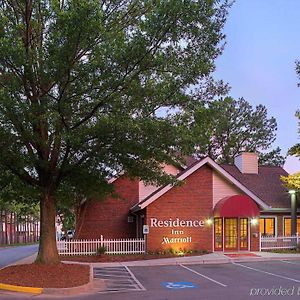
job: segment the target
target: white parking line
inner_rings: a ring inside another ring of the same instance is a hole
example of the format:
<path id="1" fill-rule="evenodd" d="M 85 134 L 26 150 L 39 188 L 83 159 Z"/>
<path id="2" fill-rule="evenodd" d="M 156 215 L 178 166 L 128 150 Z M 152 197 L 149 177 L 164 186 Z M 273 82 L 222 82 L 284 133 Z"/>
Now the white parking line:
<path id="1" fill-rule="evenodd" d="M 300 266 L 300 263 L 296 263 L 284 260 L 280 260 L 280 262 L 286 263 L 294 265 L 296 265 Z"/>
<path id="2" fill-rule="evenodd" d="M 141 283 L 135 276 L 130 269 L 126 266 L 124 266 L 133 279 L 137 284 L 140 289 L 141 290 L 145 291 L 146 290 L 145 288 Z"/>
<path id="3" fill-rule="evenodd" d="M 96 276 L 107 277 L 119 278 L 123 278 L 127 279 L 125 278 L 130 278 L 130 276 L 125 276 L 115 275 L 111 275 L 99 273 L 94 273 L 95 276 L 98 277 Z"/>
<path id="4" fill-rule="evenodd" d="M 239 263 L 232 262 L 232 264 L 242 267 L 258 272 L 270 275 L 284 279 L 300 283 L 300 280 L 299 280 L 292 278 L 277 274 L 265 271 L 258 269 L 243 265 Z"/>
<path id="5" fill-rule="evenodd" d="M 181 264 L 179 264 L 181 267 L 186 269 L 204 278 L 217 284 L 223 287 L 227 287 L 228 286 L 224 284 L 211 278 L 200 273 L 196 271 Z"/>

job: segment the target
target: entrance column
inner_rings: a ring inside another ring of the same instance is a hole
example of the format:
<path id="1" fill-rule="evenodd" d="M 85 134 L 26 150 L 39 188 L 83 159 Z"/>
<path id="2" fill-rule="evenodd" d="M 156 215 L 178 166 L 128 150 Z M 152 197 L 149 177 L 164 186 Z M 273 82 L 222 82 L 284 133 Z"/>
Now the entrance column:
<path id="1" fill-rule="evenodd" d="M 297 204 L 296 191 L 294 190 L 290 190 L 289 193 L 291 197 L 291 235 L 294 236 L 296 235 L 297 231 Z"/>

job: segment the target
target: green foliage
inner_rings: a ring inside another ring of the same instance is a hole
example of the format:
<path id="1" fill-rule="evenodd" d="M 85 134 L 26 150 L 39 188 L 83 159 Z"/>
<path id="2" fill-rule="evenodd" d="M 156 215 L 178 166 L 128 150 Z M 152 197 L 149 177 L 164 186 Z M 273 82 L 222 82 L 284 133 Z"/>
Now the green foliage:
<path id="1" fill-rule="evenodd" d="M 266 107 L 262 105 L 258 105 L 255 109 L 243 98 L 236 100 L 230 97 L 225 98 L 205 104 L 196 111 L 193 124 L 192 123 L 193 136 L 196 141 L 196 153 L 198 157 L 208 156 L 221 163 L 232 163 L 235 156 L 242 151 L 254 152 L 255 151 L 260 154 L 261 162 L 270 165 L 280 165 L 284 162 L 284 158 L 280 154 L 279 148 L 268 153 L 262 152 L 268 149 L 274 141 L 276 137 L 277 124 L 275 118 L 267 118 L 267 111 Z"/>
<path id="2" fill-rule="evenodd" d="M 298 190 L 300 189 L 300 172 L 297 172 L 297 173 L 286 176 L 282 176 L 281 179 L 281 180 L 285 186 L 289 189 L 293 189 Z M 298 142 L 297 144 L 291 147 L 288 152 L 288 155 L 294 156 L 299 158 L 300 160 L 300 145 Z M 297 66 L 296 71 L 297 69 L 297 73 L 299 76 L 300 67 L 299 62 L 297 62 Z M 298 119 L 299 120 L 300 120 L 300 115 L 300 111 L 298 110 L 295 115 Z M 298 133 L 300 133 L 300 121 L 299 121 L 298 120 L 298 124 L 299 130 L 298 128 Z"/>
<path id="3" fill-rule="evenodd" d="M 98 255 L 102 255 L 106 253 L 107 252 L 107 248 L 105 246 L 101 246 L 97 249 L 96 254 Z"/>
<path id="4" fill-rule="evenodd" d="M 281 176 L 281 180 L 285 186 L 289 189 L 299 190 L 300 188 L 300 172 L 297 172 L 297 173 L 286 176 Z"/>
<path id="5" fill-rule="evenodd" d="M 114 1 L 102 3 L 87 0 L 49 1 L 29 2 L 1 1 L 0 16 L 0 164 L 24 182 L 41 190 L 55 189 L 65 182 L 86 192 L 97 182 L 103 183 L 105 179 L 123 170 L 132 176 L 141 176 L 147 181 L 154 182 L 158 180 L 165 182 L 173 179 L 160 172 L 159 163 L 176 161 L 175 150 L 181 147 L 183 128 L 180 124 L 178 114 L 169 114 L 163 118 L 156 115 L 156 111 L 161 107 L 183 108 L 195 102 L 195 96 L 189 88 L 198 83 L 206 95 L 216 92 L 210 74 L 214 69 L 214 59 L 221 53 L 224 36 L 221 31 L 226 17 L 228 6 L 226 2 L 218 1 Z"/>
<path id="6" fill-rule="evenodd" d="M 39 217 L 39 203 L 38 201 L 39 195 L 36 190 L 32 187 L 25 184 L 8 171 L 6 170 L 0 170 L 1 174 L 0 179 L 0 209 L 15 213 L 20 216 L 25 216 L 29 215 L 37 220 Z"/>
<path id="7" fill-rule="evenodd" d="M 106 180 L 123 171 L 131 177 L 137 176 L 150 183 L 176 182 L 175 178 L 164 174 L 160 167 L 161 163 L 175 163 L 178 159 L 176 153 L 186 148 L 188 132 L 183 111 L 197 106 L 200 100 L 214 97 L 226 88 L 222 82 L 215 82 L 211 77 L 216 57 L 222 52 L 224 41 L 223 28 L 229 6 L 226 0 L 196 1 L 128 1 L 64 0 L 14 1 L 1 0 L 0 5 L 0 168 L 12 175 L 23 184 L 32 188 L 34 198 L 38 197 L 42 204 L 48 201 L 47 208 L 51 215 L 58 196 L 61 207 L 67 206 L 72 196 L 88 198 L 107 190 Z M 61 197 L 68 187 L 72 188 L 67 198 Z M 160 109 L 168 110 L 165 114 L 158 114 Z M 47 222 L 42 222 L 42 226 L 47 226 Z"/>
<path id="8" fill-rule="evenodd" d="M 281 154 L 281 150 L 278 146 L 277 148 L 267 153 L 259 153 L 259 163 L 260 165 L 271 166 L 283 166 L 285 162 L 285 156 L 284 158 Z"/>

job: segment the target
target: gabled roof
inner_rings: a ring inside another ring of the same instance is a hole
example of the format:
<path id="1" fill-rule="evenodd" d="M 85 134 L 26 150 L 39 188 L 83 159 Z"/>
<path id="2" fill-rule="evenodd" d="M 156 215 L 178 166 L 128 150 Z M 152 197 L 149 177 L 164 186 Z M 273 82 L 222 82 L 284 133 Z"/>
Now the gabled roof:
<path id="1" fill-rule="evenodd" d="M 183 180 L 192 174 L 197 170 L 206 164 L 213 168 L 217 172 L 222 175 L 247 195 L 253 199 L 260 207 L 266 210 L 270 208 L 266 203 L 245 186 L 228 172 L 209 157 L 203 159 L 194 163 L 182 172 L 178 174 L 177 179 L 179 180 Z M 132 212 L 135 212 L 145 208 L 157 199 L 174 187 L 170 183 L 158 189 L 154 192 L 148 196 L 142 201 L 133 206 L 131 209 Z"/>
<path id="2" fill-rule="evenodd" d="M 288 174 L 282 167 L 272 166 L 260 166 L 258 174 L 245 174 L 241 173 L 237 167 L 233 165 L 225 165 L 221 165 L 225 170 L 242 184 L 250 190 L 257 196 L 266 203 L 272 208 L 290 208 L 290 197 L 287 189 L 282 184 L 280 180 L 280 176 L 287 176 Z"/>

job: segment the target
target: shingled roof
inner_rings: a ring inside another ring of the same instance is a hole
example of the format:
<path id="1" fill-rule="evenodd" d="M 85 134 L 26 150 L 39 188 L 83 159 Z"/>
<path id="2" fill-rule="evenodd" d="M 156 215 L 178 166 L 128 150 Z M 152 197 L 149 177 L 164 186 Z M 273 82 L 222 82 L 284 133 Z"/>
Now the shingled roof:
<path id="1" fill-rule="evenodd" d="M 290 208 L 290 197 L 286 188 L 282 184 L 280 180 L 280 176 L 287 176 L 288 174 L 282 167 L 270 166 L 259 166 L 259 170 L 258 174 L 245 174 L 241 173 L 237 167 L 233 165 L 222 164 L 221 167 L 225 170 L 237 180 L 251 191 L 258 197 L 266 203 L 273 208 Z"/>
<path id="2" fill-rule="evenodd" d="M 286 175 L 287 173 L 281 168 L 279 168 L 281 173 L 274 174 L 271 176 L 260 176 L 263 174 L 255 175 L 249 175 L 253 177 L 248 179 L 247 175 L 243 174 L 234 166 L 229 166 L 227 167 L 231 172 L 226 170 L 226 165 L 219 165 L 215 162 L 209 157 L 196 161 L 184 170 L 182 172 L 178 173 L 176 177 L 180 180 L 184 180 L 188 176 L 204 165 L 207 164 L 219 173 L 220 173 L 233 183 L 233 184 L 247 195 L 251 197 L 260 207 L 266 210 L 278 207 L 283 208 L 289 207 L 289 201 L 284 201 L 288 195 L 287 191 L 285 189 L 279 188 L 280 194 L 273 193 L 270 198 L 266 196 L 268 192 L 268 189 L 264 194 L 266 199 L 270 200 L 268 202 L 259 196 L 263 194 L 261 191 L 263 187 L 258 188 L 260 185 L 258 184 L 261 180 L 261 186 L 269 184 L 271 190 L 276 183 L 281 186 L 280 175 Z M 135 212 L 146 207 L 165 193 L 173 187 L 170 183 L 169 185 L 162 186 L 149 195 L 144 199 L 138 203 L 135 204 L 131 209 L 132 212 Z M 276 202 L 279 206 L 273 206 L 273 199 L 272 197 L 276 194 Z M 285 199 L 281 199 L 281 195 L 283 195 Z M 280 203 L 284 204 L 284 206 L 280 206 Z M 271 175 L 272 171 L 267 174 Z M 276 166 L 276 170 L 279 171 L 277 167 Z M 249 180 L 248 186 L 246 185 Z M 253 178 L 253 183 L 251 184 Z M 233 167 L 234 169 L 230 168 Z"/>

